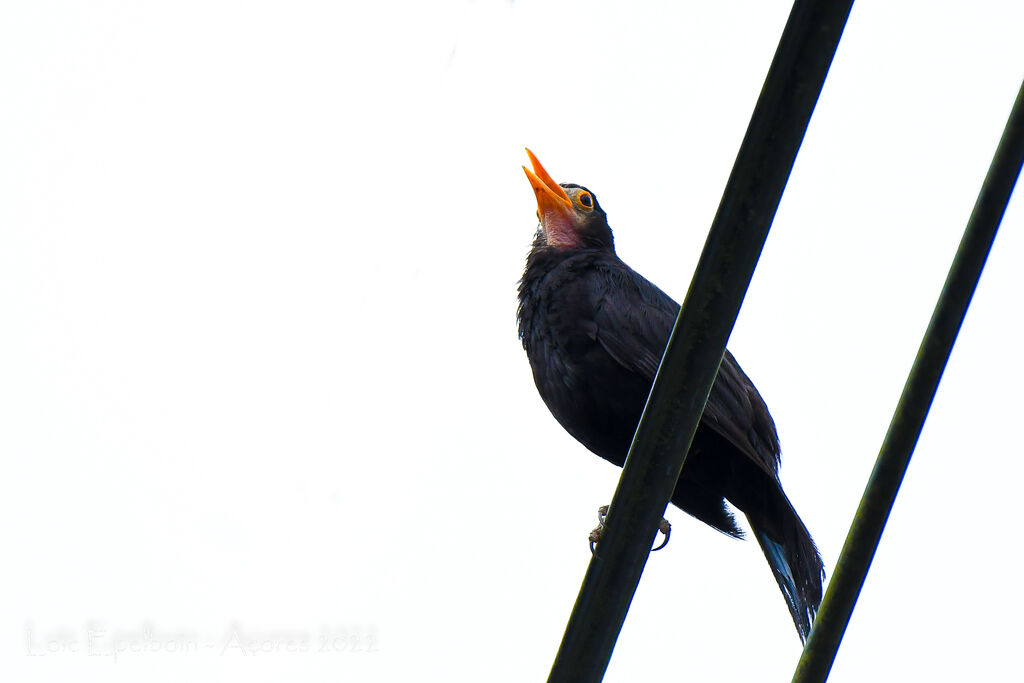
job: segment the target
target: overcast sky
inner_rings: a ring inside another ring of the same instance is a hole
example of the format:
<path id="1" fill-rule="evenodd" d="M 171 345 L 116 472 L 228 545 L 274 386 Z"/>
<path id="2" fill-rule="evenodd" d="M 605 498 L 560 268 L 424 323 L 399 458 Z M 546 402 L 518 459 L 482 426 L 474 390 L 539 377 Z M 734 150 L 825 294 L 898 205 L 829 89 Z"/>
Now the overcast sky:
<path id="1" fill-rule="evenodd" d="M 204 2 L 19 2 L 0 8 L 0 543 L 0 673 L 11 681 L 520 681 L 546 678 L 590 556 L 585 539 L 620 472 L 566 436 L 538 398 L 515 327 L 516 286 L 536 224 L 534 195 L 520 169 L 529 145 L 557 181 L 587 184 L 607 210 L 622 258 L 681 301 L 788 14 L 788 2 L 651 3 L 451 2 L 444 3 Z M 822 550 L 829 575 L 1024 72 L 1024 4 L 1005 1 L 856 3 L 729 346 L 771 408 L 782 439 L 784 487 Z M 1009 209 L 830 680 L 1008 680 L 1019 674 L 1023 597 L 1019 516 L 1024 453 L 1020 437 L 1024 203 L 1018 193 Z M 801 650 L 786 607 L 757 544 L 729 539 L 672 508 L 673 542 L 649 561 L 605 680 L 788 681 Z"/>

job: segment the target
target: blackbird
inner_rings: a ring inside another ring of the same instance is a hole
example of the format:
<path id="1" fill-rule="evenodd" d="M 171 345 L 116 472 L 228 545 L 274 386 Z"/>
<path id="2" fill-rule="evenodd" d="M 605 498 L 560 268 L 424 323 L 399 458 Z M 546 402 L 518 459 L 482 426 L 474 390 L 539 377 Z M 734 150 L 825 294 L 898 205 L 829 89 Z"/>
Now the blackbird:
<path id="1" fill-rule="evenodd" d="M 540 396 L 561 426 L 593 453 L 617 465 L 623 465 L 680 306 L 675 301 L 620 260 L 615 251 L 611 228 L 595 194 L 581 185 L 555 183 L 529 149 L 533 171 L 523 167 L 537 197 L 539 224 L 519 287 L 518 329 Z M 760 394 L 727 349 L 671 501 L 675 506 L 729 536 L 744 536 L 726 502 L 744 513 L 783 594 L 800 637 L 805 642 L 822 597 L 823 563 L 811 536 L 782 489 L 779 478 L 780 446 L 774 422 Z"/>

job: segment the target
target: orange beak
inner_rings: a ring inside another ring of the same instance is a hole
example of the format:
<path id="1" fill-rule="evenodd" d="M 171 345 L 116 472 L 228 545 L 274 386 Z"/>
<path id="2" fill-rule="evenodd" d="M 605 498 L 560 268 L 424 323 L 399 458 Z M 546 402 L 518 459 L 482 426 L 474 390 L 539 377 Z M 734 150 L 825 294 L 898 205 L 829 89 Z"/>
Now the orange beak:
<path id="1" fill-rule="evenodd" d="M 534 190 L 538 205 L 538 212 L 544 231 L 549 234 L 567 232 L 576 222 L 575 213 L 570 199 L 563 188 L 552 179 L 536 157 L 530 150 L 526 149 L 533 167 L 533 171 L 523 167 L 530 183 Z"/>

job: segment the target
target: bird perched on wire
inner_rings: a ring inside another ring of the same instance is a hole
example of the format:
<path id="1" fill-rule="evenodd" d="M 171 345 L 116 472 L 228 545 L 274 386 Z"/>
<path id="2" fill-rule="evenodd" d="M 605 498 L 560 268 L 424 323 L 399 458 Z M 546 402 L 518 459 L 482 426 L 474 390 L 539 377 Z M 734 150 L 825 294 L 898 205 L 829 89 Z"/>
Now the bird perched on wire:
<path id="1" fill-rule="evenodd" d="M 617 257 L 607 217 L 593 192 L 577 184 L 557 184 L 528 149 L 533 170 L 523 167 L 537 197 L 539 224 L 519 287 L 518 328 L 541 397 L 557 421 L 588 450 L 622 467 L 679 309 L 677 303 Z M 744 513 L 783 594 L 802 642 L 806 640 L 821 600 L 824 572 L 821 557 L 810 535 L 783 490 L 779 479 L 780 447 L 775 425 L 761 396 L 727 349 L 671 501 L 674 505 L 725 534 L 738 538 L 743 536 L 726 501 Z"/>

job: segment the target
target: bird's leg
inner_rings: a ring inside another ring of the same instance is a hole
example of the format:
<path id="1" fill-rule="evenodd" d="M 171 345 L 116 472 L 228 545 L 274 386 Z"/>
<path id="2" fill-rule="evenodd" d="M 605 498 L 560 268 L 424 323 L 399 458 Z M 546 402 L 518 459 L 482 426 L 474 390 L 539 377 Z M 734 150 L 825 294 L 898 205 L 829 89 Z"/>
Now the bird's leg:
<path id="1" fill-rule="evenodd" d="M 603 535 L 605 528 L 605 520 L 609 509 L 609 505 L 604 505 L 598 508 L 598 515 L 599 525 L 589 533 L 589 539 L 590 547 L 592 554 L 596 555 L 595 547 Z M 665 537 L 661 544 L 653 548 L 651 552 L 657 551 L 665 547 L 669 540 L 671 532 L 671 525 L 666 519 L 662 518 L 658 528 Z"/>

